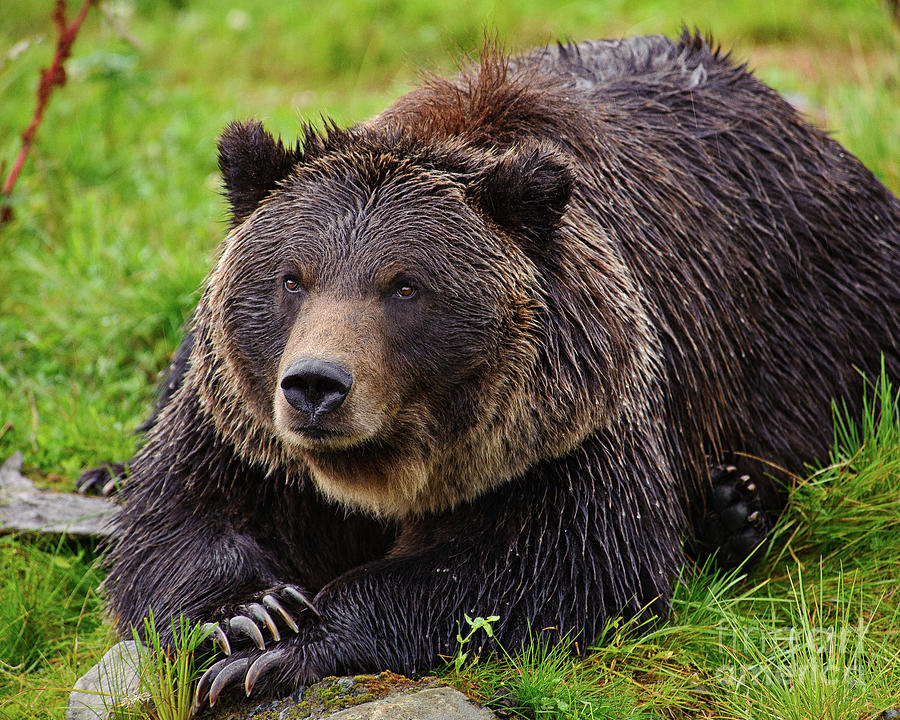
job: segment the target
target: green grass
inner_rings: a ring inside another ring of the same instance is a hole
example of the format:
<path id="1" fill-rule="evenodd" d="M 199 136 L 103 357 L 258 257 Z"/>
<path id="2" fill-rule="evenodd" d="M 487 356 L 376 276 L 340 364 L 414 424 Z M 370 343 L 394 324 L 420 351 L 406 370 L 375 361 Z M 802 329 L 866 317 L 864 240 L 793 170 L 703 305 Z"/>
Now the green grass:
<path id="1" fill-rule="evenodd" d="M 94 566 L 92 553 L 58 543 L 27 541 L 7 536 L 0 538 L 0 679 L 0 719 L 61 717 L 60 710 L 74 681 L 96 661 L 98 654 L 110 642 L 111 634 L 102 622 L 102 606 L 96 590 L 101 577 Z"/>
<path id="2" fill-rule="evenodd" d="M 91 560 L 83 550 L 75 553 L 66 552 L 62 546 L 22 541 L 12 537 L 1 537 L 0 548 L 5 561 L 0 589 L 0 663 L 3 670 L 15 669 L 30 672 L 42 666 L 68 642 L 72 630 L 89 633 L 97 627 L 100 604 L 94 588 L 100 576 L 91 569 Z"/>
<path id="3" fill-rule="evenodd" d="M 247 0 L 242 3 L 117 1 L 92 10 L 74 47 L 66 86 L 56 91 L 12 199 L 16 219 L 0 229 L 0 459 L 21 449 L 27 473 L 43 484 L 66 489 L 83 466 L 129 457 L 138 441 L 130 432 L 148 412 L 156 378 L 167 362 L 226 227 L 215 162 L 215 137 L 231 118 L 261 117 L 274 132 L 293 138 L 302 116 L 314 119 L 323 111 L 345 124 L 370 116 L 416 82 L 418 69 L 452 70 L 454 54 L 476 51 L 486 31 L 514 50 L 554 40 L 656 32 L 675 34 L 682 23 L 708 31 L 769 82 L 798 101 L 895 191 L 900 193 L 900 34 L 878 0 L 659 0 L 520 3 L 344 0 L 296 5 Z M 763 566 L 742 582 L 689 573 L 678 590 L 674 622 L 639 640 L 614 627 L 604 648 L 578 664 L 539 643 L 514 665 L 477 663 L 499 683 L 537 674 L 532 692 L 520 681 L 518 701 L 542 717 L 632 712 L 632 717 L 692 717 L 704 711 L 740 718 L 740 697 L 756 708 L 803 705 L 766 683 L 750 688 L 715 684 L 716 668 L 735 665 L 734 650 L 787 627 L 848 627 L 865 617 L 864 655 L 873 669 L 861 704 L 874 712 L 882 702 L 875 689 L 896 678 L 896 627 L 900 478 L 897 435 L 884 430 L 884 413 L 878 427 L 863 427 L 858 437 L 839 423 L 837 453 L 799 484 Z M 0 717 L 62 717 L 66 687 L 96 658 L 110 637 L 100 621 L 90 554 L 8 540 L 0 547 L 0 635 Z M 11 163 L 32 112 L 39 68 L 49 64 L 53 46 L 49 1 L 0 1 L 0 166 Z M 491 679 L 479 678 L 473 689 L 490 696 Z M 852 647 L 841 656 L 845 665 L 855 663 Z M 854 718 L 865 714 L 835 699 Z M 31 41 L 23 52 L 11 53 L 19 41 Z"/>

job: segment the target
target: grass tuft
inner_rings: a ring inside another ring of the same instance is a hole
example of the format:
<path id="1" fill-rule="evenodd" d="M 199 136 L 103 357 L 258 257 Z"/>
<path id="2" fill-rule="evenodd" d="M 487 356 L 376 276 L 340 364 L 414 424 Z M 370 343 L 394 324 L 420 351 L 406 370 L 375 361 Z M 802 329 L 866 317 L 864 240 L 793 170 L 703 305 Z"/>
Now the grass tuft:
<path id="1" fill-rule="evenodd" d="M 443 674 L 447 680 L 482 700 L 486 705 L 501 708 L 513 717 L 561 720 L 568 718 L 621 718 L 632 706 L 630 689 L 621 679 L 601 679 L 579 658 L 574 640 L 568 636 L 560 638 L 553 628 L 531 634 L 530 639 L 518 653 L 512 654 L 500 644 L 500 655 L 482 662 L 480 651 L 473 655 L 466 647 L 481 630 L 488 638 L 493 638 L 492 623 L 498 620 L 498 616 L 470 618 L 466 615 L 465 620 L 469 627 L 468 635 L 457 634 L 459 649 L 456 656 L 447 662 Z M 641 717 L 633 713 L 627 717 Z"/>
<path id="2" fill-rule="evenodd" d="M 872 632 L 869 616 L 879 611 L 878 602 L 873 605 L 859 593 L 860 578 L 856 573 L 848 579 L 842 574 L 837 577 L 837 597 L 830 597 L 816 588 L 825 587 L 821 569 L 818 583 L 804 584 L 801 570 L 792 577 L 790 597 L 779 600 L 786 615 L 786 623 L 777 625 L 738 616 L 728 616 L 728 644 L 725 650 L 731 662 L 720 666 L 717 680 L 722 692 L 718 703 L 727 716 L 751 720 L 776 717 L 791 720 L 814 718 L 830 720 L 868 716 L 872 710 L 885 709 L 898 697 L 897 683 L 898 650 L 889 639 Z"/>
<path id="3" fill-rule="evenodd" d="M 96 661 L 112 640 L 112 634 L 102 623 L 102 606 L 97 590 L 101 576 L 95 565 L 93 553 L 81 548 L 73 548 L 61 541 L 36 540 L 0 536 L 0 719 L 7 720 L 63 718 L 68 694 L 76 679 Z"/>
<path id="4" fill-rule="evenodd" d="M 178 621 L 172 619 L 175 641 L 173 650 L 162 645 L 151 610 L 144 624 L 146 643 L 142 641 L 136 630 L 132 632 L 139 652 L 140 695 L 149 699 L 146 704 L 138 708 L 129 708 L 127 712 L 117 710 L 123 720 L 190 720 L 192 713 L 194 683 L 211 663 L 211 658 L 201 664 L 196 661 L 195 652 L 208 635 L 210 630 L 203 628 L 203 624 L 192 625 L 190 621 L 182 616 Z"/>
<path id="5" fill-rule="evenodd" d="M 812 469 L 811 474 L 798 482 L 791 493 L 787 513 L 777 529 L 773 545 L 779 547 L 779 558 L 791 553 L 796 556 L 821 555 L 829 561 L 841 562 L 846 565 L 895 562 L 900 555 L 900 393 L 896 393 L 882 365 L 880 376 L 866 385 L 861 419 L 851 417 L 844 403 L 833 404 L 834 442 L 827 466 Z"/>

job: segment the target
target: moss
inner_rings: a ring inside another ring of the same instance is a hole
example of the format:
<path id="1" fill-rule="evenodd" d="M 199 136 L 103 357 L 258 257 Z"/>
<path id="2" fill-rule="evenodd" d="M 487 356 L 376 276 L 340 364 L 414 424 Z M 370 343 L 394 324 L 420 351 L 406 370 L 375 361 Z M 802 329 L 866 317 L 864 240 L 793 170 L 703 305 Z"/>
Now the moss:
<path id="1" fill-rule="evenodd" d="M 392 695 L 406 694 L 419 690 L 447 684 L 433 676 L 415 680 L 387 671 L 378 675 L 359 675 L 351 677 L 328 677 L 306 688 L 298 698 L 294 696 L 257 704 L 245 703 L 241 705 L 257 720 L 300 720 L 342 710 Z M 232 718 L 237 707 L 232 705 L 217 710 L 212 717 L 217 720 Z"/>
<path id="2" fill-rule="evenodd" d="M 351 678 L 327 678 L 322 682 L 311 691 L 318 694 L 317 699 L 310 698 L 310 702 L 314 703 L 318 702 L 325 709 L 329 711 L 335 711 L 351 707 L 376 698 L 373 694 L 365 692 L 363 686 Z M 350 683 L 342 682 L 350 679 Z M 331 683 L 326 685 L 322 683 Z"/>

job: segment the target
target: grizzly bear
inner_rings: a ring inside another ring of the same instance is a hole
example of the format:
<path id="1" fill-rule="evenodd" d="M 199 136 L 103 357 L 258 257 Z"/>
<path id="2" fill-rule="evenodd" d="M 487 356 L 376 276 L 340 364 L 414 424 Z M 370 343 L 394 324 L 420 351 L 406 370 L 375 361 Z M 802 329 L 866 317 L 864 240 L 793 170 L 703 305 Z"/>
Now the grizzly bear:
<path id="1" fill-rule="evenodd" d="M 348 128 L 307 129 L 294 147 L 275 139 L 256 122 L 232 123 L 221 136 L 218 153 L 233 221 L 123 491 L 106 588 L 119 629 L 127 635 L 148 612 L 219 623 L 214 637 L 229 655 L 210 668 L 197 689 L 197 707 L 213 704 L 222 692 L 282 693 L 324 675 L 389 669 L 407 674 L 428 669 L 452 651 L 462 613 L 499 615 L 495 636 L 513 650 L 535 629 L 552 627 L 589 645 L 612 616 L 664 616 L 688 540 L 713 536 L 737 559 L 761 540 L 778 495 L 767 471 L 799 471 L 831 445 L 831 399 L 844 398 L 858 410 L 865 374 L 900 371 L 900 202 L 847 150 L 805 121 L 787 101 L 698 37 L 685 33 L 678 42 L 657 36 L 546 47 L 512 59 L 488 48 L 479 63 L 448 79 L 430 79 L 373 119 Z"/>

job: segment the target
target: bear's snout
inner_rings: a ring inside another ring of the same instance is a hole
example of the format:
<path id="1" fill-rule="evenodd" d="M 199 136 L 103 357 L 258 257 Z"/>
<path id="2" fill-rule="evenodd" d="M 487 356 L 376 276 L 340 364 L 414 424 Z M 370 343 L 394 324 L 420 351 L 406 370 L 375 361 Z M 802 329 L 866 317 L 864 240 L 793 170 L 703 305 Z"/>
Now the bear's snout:
<path id="1" fill-rule="evenodd" d="M 353 382 L 352 375 L 339 363 L 318 358 L 301 358 L 290 364 L 280 379 L 280 385 L 285 398 L 292 407 L 301 412 L 309 414 L 311 422 L 315 423 L 317 418 L 334 410 L 340 406 L 350 391 Z"/>

